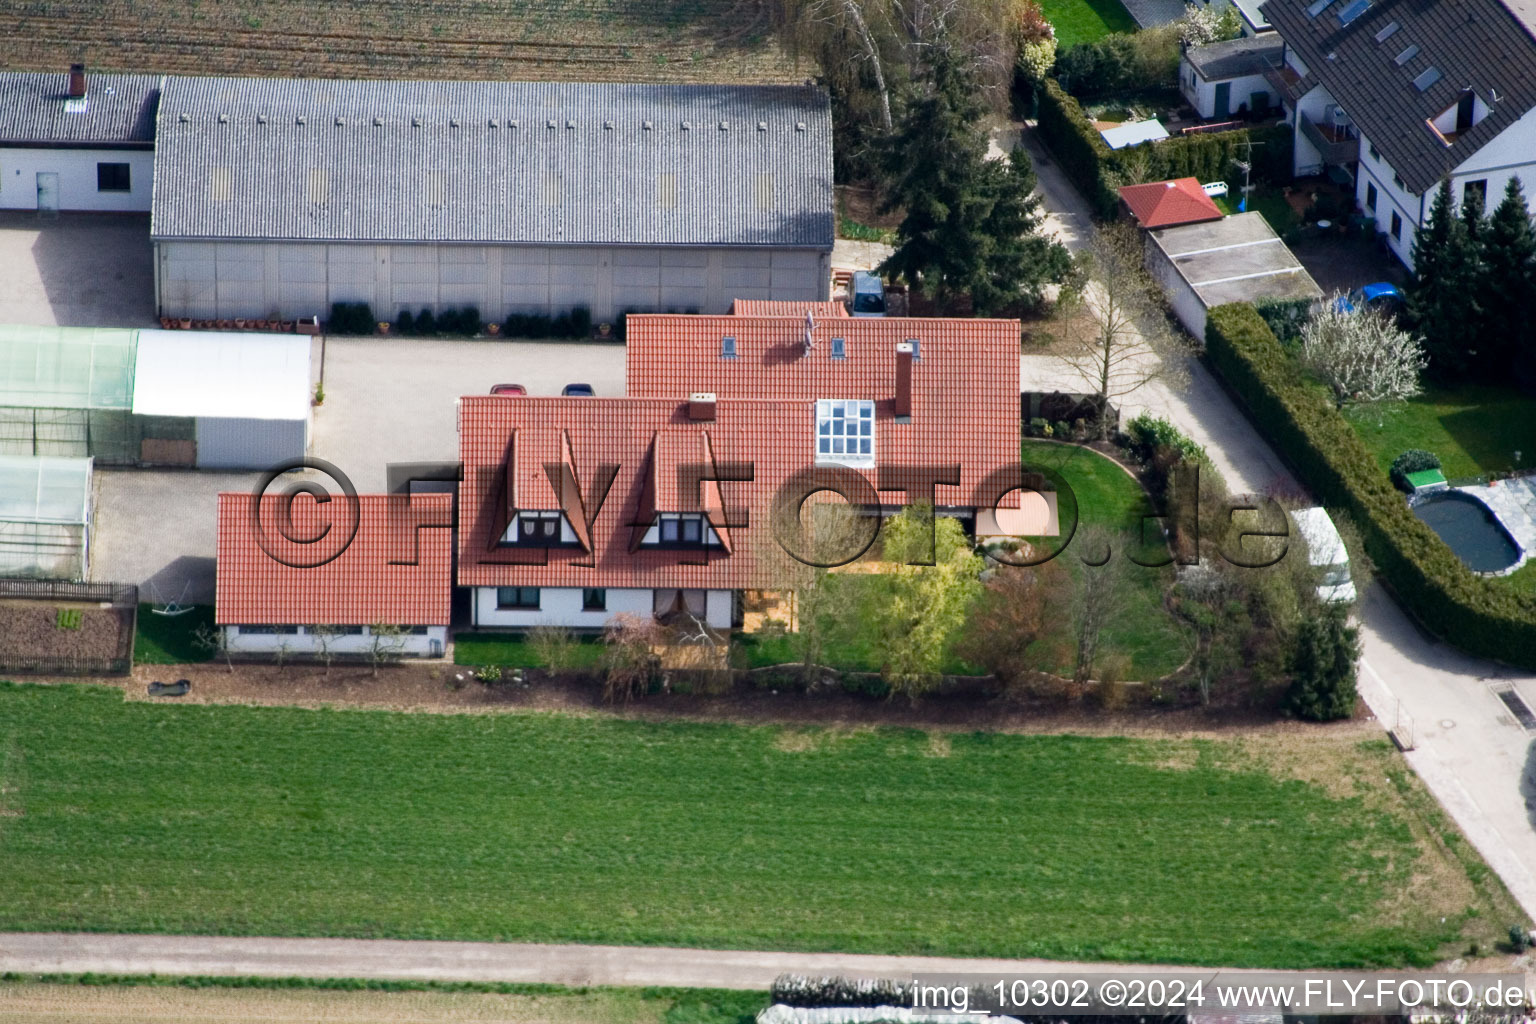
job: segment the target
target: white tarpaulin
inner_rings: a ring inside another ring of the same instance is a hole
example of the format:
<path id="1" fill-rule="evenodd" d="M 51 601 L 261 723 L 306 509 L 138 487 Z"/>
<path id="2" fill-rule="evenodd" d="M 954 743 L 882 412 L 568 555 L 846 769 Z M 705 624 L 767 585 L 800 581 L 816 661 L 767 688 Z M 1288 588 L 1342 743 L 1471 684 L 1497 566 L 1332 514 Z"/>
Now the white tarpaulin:
<path id="1" fill-rule="evenodd" d="M 136 415 L 255 420 L 308 420 L 311 397 L 310 369 L 311 337 L 299 335 L 147 330 L 139 331 L 132 412 Z"/>
<path id="2" fill-rule="evenodd" d="M 1142 121 L 1124 123 L 1113 128 L 1101 130 L 1101 135 L 1108 146 L 1114 150 L 1136 145 L 1146 142 L 1170 138 L 1169 134 L 1163 125 L 1155 118 Z"/>

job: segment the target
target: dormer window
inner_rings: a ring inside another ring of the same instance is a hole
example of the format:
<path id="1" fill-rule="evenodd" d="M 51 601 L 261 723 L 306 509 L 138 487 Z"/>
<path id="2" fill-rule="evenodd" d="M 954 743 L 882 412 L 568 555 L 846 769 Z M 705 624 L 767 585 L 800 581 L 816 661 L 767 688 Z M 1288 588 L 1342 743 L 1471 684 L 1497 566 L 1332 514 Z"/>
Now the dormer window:
<path id="1" fill-rule="evenodd" d="M 576 536 L 566 525 L 562 512 L 557 511 L 517 511 L 508 527 L 502 543 L 512 546 L 539 547 L 555 547 L 577 544 Z"/>
<path id="2" fill-rule="evenodd" d="M 720 540 L 702 513 L 660 513 L 640 543 L 642 547 L 673 549 L 686 549 L 719 546 Z"/>
<path id="3" fill-rule="evenodd" d="M 1463 92 L 1455 104 L 1451 105 L 1430 121 L 1432 126 L 1446 144 L 1452 143 L 1461 134 L 1469 130 L 1488 115 L 1490 108 L 1473 90 L 1468 89 Z"/>
<path id="4" fill-rule="evenodd" d="M 722 337 L 720 349 L 720 358 L 725 359 L 734 359 L 737 355 L 736 338 L 732 337 Z"/>
<path id="5" fill-rule="evenodd" d="M 858 467 L 874 466 L 874 402 L 866 400 L 818 400 L 816 404 L 816 461 Z"/>

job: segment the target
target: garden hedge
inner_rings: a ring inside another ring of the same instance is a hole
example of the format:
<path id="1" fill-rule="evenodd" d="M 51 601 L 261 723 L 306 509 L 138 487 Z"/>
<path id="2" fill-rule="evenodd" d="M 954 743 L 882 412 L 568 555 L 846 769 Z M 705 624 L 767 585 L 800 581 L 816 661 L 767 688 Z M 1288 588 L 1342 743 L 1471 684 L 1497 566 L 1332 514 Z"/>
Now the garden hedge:
<path id="1" fill-rule="evenodd" d="M 1292 156 L 1292 136 L 1289 127 L 1283 124 L 1177 137 L 1133 149 L 1147 158 L 1146 175 L 1149 182 L 1190 176 L 1202 181 L 1231 180 L 1234 196 L 1242 180 L 1232 161 L 1248 154 L 1248 143 L 1252 141 L 1253 177 L 1256 181 L 1288 180 Z M 1038 125 L 1042 137 L 1097 214 L 1103 219 L 1114 216 L 1118 201 L 1117 184 L 1127 180 L 1123 160 L 1127 151 L 1111 151 L 1078 102 L 1053 79 L 1047 79 L 1040 91 Z"/>
<path id="2" fill-rule="evenodd" d="M 1499 582 L 1476 576 L 1410 509 L 1357 434 L 1322 390 L 1308 382 L 1255 309 L 1245 303 L 1215 307 L 1208 314 L 1206 347 L 1213 366 L 1242 401 L 1248 413 L 1321 501 L 1347 510 L 1356 520 L 1367 551 L 1385 582 L 1404 606 L 1428 629 L 1470 653 L 1536 669 L 1536 596 L 1520 593 Z"/>

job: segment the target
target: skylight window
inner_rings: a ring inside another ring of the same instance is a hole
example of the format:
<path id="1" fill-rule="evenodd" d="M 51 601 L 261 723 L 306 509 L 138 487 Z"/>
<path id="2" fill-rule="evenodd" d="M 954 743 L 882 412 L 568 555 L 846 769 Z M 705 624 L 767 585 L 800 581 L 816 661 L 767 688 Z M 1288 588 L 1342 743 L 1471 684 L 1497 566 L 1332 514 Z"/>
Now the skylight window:
<path id="1" fill-rule="evenodd" d="M 920 339 L 912 338 L 906 339 L 907 343 L 911 345 L 914 362 L 921 360 Z"/>
<path id="2" fill-rule="evenodd" d="M 831 338 L 831 358 L 836 359 L 846 359 L 846 344 L 845 339 L 838 337 Z"/>
<path id="3" fill-rule="evenodd" d="M 1375 40 L 1380 43 L 1385 41 L 1397 32 L 1400 27 L 1400 23 L 1396 21 L 1392 21 L 1378 32 L 1375 36 Z"/>
<path id="4" fill-rule="evenodd" d="M 1415 78 L 1413 83 L 1420 92 L 1426 91 L 1433 85 L 1441 79 L 1442 75 L 1441 71 L 1437 68 L 1432 66 Z"/>
<path id="5" fill-rule="evenodd" d="M 736 358 L 737 354 L 736 339 L 728 336 L 722 337 L 720 349 L 720 357 L 728 359 Z"/>
<path id="6" fill-rule="evenodd" d="M 1410 44 L 1395 57 L 1394 62 L 1397 66 L 1402 66 L 1412 59 L 1419 53 L 1420 47 L 1416 44 Z"/>
<path id="7" fill-rule="evenodd" d="M 867 400 L 818 400 L 816 404 L 816 458 L 818 462 L 835 463 L 852 466 L 872 466 L 874 462 L 874 402 Z"/>
<path id="8" fill-rule="evenodd" d="M 1347 25 L 1361 16 L 1372 6 L 1372 0 L 1354 0 L 1339 12 L 1339 19 L 1342 24 Z"/>
<path id="9" fill-rule="evenodd" d="M 1332 4 L 1334 0 L 1315 0 L 1307 7 L 1307 12 L 1310 17 L 1315 17 Z"/>

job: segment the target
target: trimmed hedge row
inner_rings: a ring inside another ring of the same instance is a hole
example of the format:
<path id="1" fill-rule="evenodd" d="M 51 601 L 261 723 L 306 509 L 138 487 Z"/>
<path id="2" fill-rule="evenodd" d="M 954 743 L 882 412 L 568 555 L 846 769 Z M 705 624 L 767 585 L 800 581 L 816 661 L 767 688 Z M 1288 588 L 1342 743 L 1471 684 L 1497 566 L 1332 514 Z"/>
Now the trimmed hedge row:
<path id="1" fill-rule="evenodd" d="M 1276 180 L 1289 175 L 1293 142 L 1291 130 L 1283 124 L 1220 132 L 1186 135 L 1135 148 L 1138 160 L 1144 153 L 1149 181 L 1193 176 L 1203 182 L 1225 180 L 1237 174 L 1233 161 L 1245 156 L 1252 141 L 1253 176 L 1257 180 Z M 1100 218 L 1113 217 L 1118 201 L 1117 185 L 1125 181 L 1124 151 L 1111 151 L 1078 102 L 1053 79 L 1047 79 L 1040 91 L 1038 122 L 1041 135 Z"/>
<path id="2" fill-rule="evenodd" d="M 1356 519 L 1369 555 L 1399 600 L 1424 626 L 1470 653 L 1536 669 L 1536 598 L 1475 575 L 1408 506 L 1349 423 L 1320 390 L 1308 384 L 1256 310 L 1247 303 L 1218 306 L 1208 314 L 1206 345 L 1212 364 L 1241 399 L 1252 417 L 1323 503 L 1343 507 Z"/>

